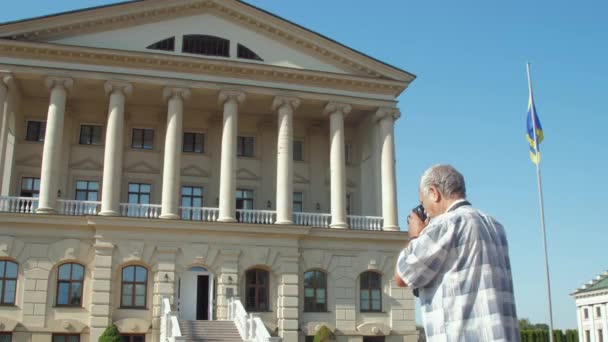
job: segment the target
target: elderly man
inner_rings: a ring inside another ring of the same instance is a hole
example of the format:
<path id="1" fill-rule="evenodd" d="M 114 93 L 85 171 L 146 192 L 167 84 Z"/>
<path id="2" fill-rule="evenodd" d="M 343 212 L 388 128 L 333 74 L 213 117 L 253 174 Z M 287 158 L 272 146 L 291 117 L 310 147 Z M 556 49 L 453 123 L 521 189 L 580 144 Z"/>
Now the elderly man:
<path id="1" fill-rule="evenodd" d="M 501 224 L 493 218 L 474 208 L 465 199 L 466 192 L 464 177 L 450 165 L 436 165 L 424 172 L 420 184 L 420 201 L 426 213 L 430 218 L 423 222 L 416 212 L 409 213 L 408 221 L 410 242 L 400 254 L 396 265 L 395 280 L 399 286 L 406 286 L 418 290 L 427 341 L 520 341 L 517 321 L 506 235 Z"/>

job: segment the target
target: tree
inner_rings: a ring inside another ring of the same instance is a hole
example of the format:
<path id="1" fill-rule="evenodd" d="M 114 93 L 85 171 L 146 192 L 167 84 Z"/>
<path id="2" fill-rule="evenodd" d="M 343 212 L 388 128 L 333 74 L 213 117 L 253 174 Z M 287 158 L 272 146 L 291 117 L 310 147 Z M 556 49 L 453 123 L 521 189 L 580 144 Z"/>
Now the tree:
<path id="1" fill-rule="evenodd" d="M 335 339 L 335 335 L 333 333 L 327 326 L 323 325 L 317 332 L 315 335 L 313 342 L 329 342 L 334 340 Z"/>
<path id="2" fill-rule="evenodd" d="M 100 337 L 99 336 L 98 342 L 122 342 L 122 339 L 116 325 L 112 324 L 113 325 L 108 326 Z"/>

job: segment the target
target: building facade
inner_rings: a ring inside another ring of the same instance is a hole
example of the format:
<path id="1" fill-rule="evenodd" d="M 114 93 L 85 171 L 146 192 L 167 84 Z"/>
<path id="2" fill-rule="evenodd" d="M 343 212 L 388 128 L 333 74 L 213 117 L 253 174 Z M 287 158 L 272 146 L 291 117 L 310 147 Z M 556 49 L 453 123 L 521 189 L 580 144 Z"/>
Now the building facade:
<path id="1" fill-rule="evenodd" d="M 580 342 L 599 342 L 608 341 L 608 270 L 601 274 L 581 287 L 570 295 L 574 297 L 576 304 L 579 340 Z"/>
<path id="2" fill-rule="evenodd" d="M 115 4 L 0 25 L 0 337 L 3 341 L 60 342 L 96 341 L 108 325 L 114 323 L 127 341 L 173 341 L 181 336 L 175 322 L 234 320 L 243 338 L 249 337 L 254 325 L 284 341 L 306 341 L 324 324 L 334 331 L 339 342 L 416 341 L 414 301 L 410 290 L 396 287 L 392 279 L 396 257 L 408 238 L 398 227 L 394 148 L 394 125 L 400 114 L 395 101 L 415 76 L 246 3 L 233 0 L 147 0 Z M 248 322 L 238 321 L 243 308 Z"/>

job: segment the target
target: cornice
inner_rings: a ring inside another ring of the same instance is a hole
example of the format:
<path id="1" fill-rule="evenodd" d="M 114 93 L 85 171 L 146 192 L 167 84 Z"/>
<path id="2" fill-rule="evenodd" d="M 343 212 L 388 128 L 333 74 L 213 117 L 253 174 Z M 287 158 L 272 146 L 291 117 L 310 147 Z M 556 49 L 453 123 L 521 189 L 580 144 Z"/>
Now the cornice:
<path id="1" fill-rule="evenodd" d="M 407 86 L 405 82 L 373 78 L 282 67 L 225 60 L 208 59 L 160 54 L 82 47 L 78 47 L 44 43 L 30 42 L 24 42 L 0 39 L 0 56 L 30 59 L 39 59 L 56 62 L 80 63 L 107 67 L 108 66 L 179 72 L 210 75 L 225 77 L 254 79 L 264 81 L 293 83 L 309 86 L 382 94 L 387 94 L 397 97 Z"/>
<path id="2" fill-rule="evenodd" d="M 47 40 L 122 28 L 181 17 L 210 13 L 214 13 L 255 31 L 305 51 L 350 71 L 371 77 L 395 79 L 409 83 L 415 79 L 414 75 L 383 63 L 331 40 L 316 33 L 240 1 L 218 0 L 148 0 L 143 4 L 136 2 L 110 7 L 12 23 L 0 26 L 0 36 L 7 37 L 17 40 L 34 41 Z"/>

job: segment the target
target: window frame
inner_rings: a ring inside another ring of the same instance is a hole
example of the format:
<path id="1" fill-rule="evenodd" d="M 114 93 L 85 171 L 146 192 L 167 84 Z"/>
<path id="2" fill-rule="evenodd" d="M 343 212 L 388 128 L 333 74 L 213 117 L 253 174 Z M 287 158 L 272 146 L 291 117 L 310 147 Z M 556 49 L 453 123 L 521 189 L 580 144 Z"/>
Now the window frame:
<path id="1" fill-rule="evenodd" d="M 80 124 L 79 140 L 78 143 L 79 145 L 88 146 L 88 145 L 95 146 L 100 146 L 104 144 L 103 137 L 103 125 L 97 124 Z M 85 128 L 89 128 L 89 132 L 88 141 L 83 142 L 83 132 Z M 95 135 L 94 131 L 97 127 L 99 130 L 99 139 L 96 143 L 94 140 Z"/>
<path id="2" fill-rule="evenodd" d="M 206 134 L 201 132 L 185 131 L 183 132 L 182 151 L 182 152 L 187 153 L 205 154 L 205 147 Z M 186 150 L 186 135 L 189 134 L 194 136 L 193 142 L 192 149 L 193 150 Z M 201 146 L 200 151 L 196 151 L 196 139 L 197 135 L 201 135 Z"/>
<path id="3" fill-rule="evenodd" d="M 245 309 L 250 312 L 270 312 L 270 272 L 262 268 L 251 268 L 245 272 Z M 249 289 L 254 287 L 255 291 L 255 302 L 253 307 L 250 306 L 249 302 Z M 262 290 L 265 294 L 266 302 L 266 309 L 261 309 L 260 307 L 262 302 L 260 300 L 260 294 Z M 248 275 L 253 271 L 255 275 L 255 284 L 249 284 L 247 280 L 248 280 Z M 259 275 L 263 274 L 266 276 L 266 285 L 259 284 Z"/>
<path id="4" fill-rule="evenodd" d="M 19 191 L 20 189 L 20 197 L 23 197 L 38 198 L 40 193 L 40 177 L 21 176 L 21 180 L 20 185 Z M 26 180 L 27 179 L 31 179 L 32 181 L 32 189 L 25 189 L 23 188 L 24 180 Z M 24 190 L 29 191 L 31 191 L 31 196 L 24 195 Z M 37 179 L 38 184 L 38 188 L 36 191 L 35 187 L 35 183 Z"/>
<path id="5" fill-rule="evenodd" d="M 382 313 L 383 303 L 382 276 L 382 274 L 378 272 L 369 270 L 361 273 L 359 277 L 359 312 Z M 372 275 L 372 274 L 379 277 L 378 281 L 379 287 L 375 288 L 371 286 L 372 280 L 371 278 L 367 277 L 368 286 L 366 287 L 363 286 L 364 279 L 363 278 L 364 275 Z M 373 309 L 373 301 L 372 292 L 374 290 L 379 290 L 380 296 L 379 300 L 380 304 L 379 309 Z M 362 295 L 364 291 L 368 291 L 368 296 L 367 300 L 369 309 L 363 309 L 363 305 L 361 305 L 364 299 Z"/>
<path id="6" fill-rule="evenodd" d="M 585 319 L 589 319 L 588 308 L 584 308 L 583 311 L 584 320 Z"/>
<path id="7" fill-rule="evenodd" d="M 83 298 L 84 290 L 84 283 L 86 268 L 85 266 L 79 263 L 75 262 L 68 262 L 62 264 L 58 266 L 57 271 L 57 284 L 56 291 L 55 306 L 60 307 L 83 307 L 84 302 Z M 69 283 L 68 292 L 68 304 L 59 304 L 59 295 L 60 283 Z M 71 298 L 72 290 L 72 283 L 80 283 L 80 303 L 76 304 L 70 304 L 69 299 Z M 70 276 L 69 280 L 64 280 L 60 279 L 60 268 L 70 264 Z M 75 265 L 82 267 L 82 280 L 73 280 L 73 266 Z"/>
<path id="8" fill-rule="evenodd" d="M 152 196 L 152 185 L 151 183 L 129 182 L 127 184 L 127 204 L 151 204 Z M 148 203 L 141 203 L 141 198 L 142 194 L 147 194 L 148 196 Z M 150 191 L 148 192 L 142 192 L 141 189 L 141 185 L 145 185 L 149 186 Z M 138 192 L 131 192 L 130 190 L 130 186 L 132 185 L 138 185 Z M 137 198 L 137 202 L 134 203 L 129 201 L 132 194 L 138 196 Z"/>
<path id="9" fill-rule="evenodd" d="M 133 342 L 133 337 L 137 337 L 138 336 L 143 337 L 143 342 L 145 342 L 145 340 L 146 334 L 134 333 L 121 333 L 118 335 L 122 338 L 121 339 L 124 337 L 129 337 L 128 342 Z"/>
<path id="10" fill-rule="evenodd" d="M 204 199 L 205 195 L 203 186 L 183 184 L 180 189 L 180 211 L 182 207 L 191 208 L 200 208 L 204 207 Z M 197 215 L 200 219 L 201 214 L 196 214 L 192 211 L 189 211 L 187 214 L 183 211 L 181 211 L 180 216 L 182 219 L 189 220 L 197 219 L 196 218 Z M 198 198 L 200 198 L 201 207 L 196 207 L 192 205 L 193 201 Z M 189 206 L 183 206 L 184 197 L 189 198 L 191 205 Z M 191 188 L 191 195 L 183 195 L 184 188 Z M 201 196 L 194 195 L 194 189 L 196 188 L 200 189 Z"/>
<path id="11" fill-rule="evenodd" d="M 131 148 L 135 149 L 150 150 L 154 150 L 154 142 L 155 129 L 153 128 L 149 128 L 133 127 L 131 130 Z M 147 132 L 151 132 L 151 141 L 149 147 L 147 147 L 146 142 L 145 144 L 146 138 L 146 134 Z M 135 141 L 136 137 L 136 131 L 140 132 L 141 130 L 141 143 L 136 145 Z"/>
<path id="12" fill-rule="evenodd" d="M 47 121 L 45 120 L 29 120 L 29 118 L 26 122 L 26 127 L 24 140 L 26 141 L 38 143 L 43 142 L 45 141 L 46 129 L 46 125 Z M 32 139 L 30 139 L 30 134 L 29 136 L 30 128 L 30 123 L 36 123 L 39 125 L 36 129 L 36 135 L 37 136 Z"/>
<path id="13" fill-rule="evenodd" d="M 81 200 L 83 201 L 91 201 L 96 202 L 100 201 L 100 182 L 97 180 L 80 179 L 76 179 L 75 182 L 75 186 L 74 190 L 75 195 L 74 199 L 77 200 L 81 201 L 78 198 L 78 194 L 84 192 L 86 200 Z M 88 183 L 86 189 L 79 189 L 78 187 L 78 183 L 80 182 L 84 182 Z M 92 182 L 97 184 L 97 190 L 93 190 L 89 188 Z M 93 200 L 89 199 L 89 195 L 93 193 L 96 193 L 96 200 Z"/>
<path id="14" fill-rule="evenodd" d="M 312 269 L 305 272 L 304 271 L 303 280 L 305 282 L 307 272 L 308 273 L 313 273 L 313 287 L 306 287 L 305 283 L 302 284 L 303 289 L 304 293 L 304 312 L 328 312 L 327 307 L 328 309 L 328 290 L 327 292 L 328 275 L 325 271 L 318 269 Z M 319 305 L 318 300 L 318 290 L 323 289 L 325 298 L 322 308 L 315 308 Z M 317 273 L 323 276 L 322 282 L 324 286 L 318 286 L 317 282 L 319 281 L 316 277 Z M 306 297 L 306 290 L 312 288 L 314 293 L 313 297 Z M 313 300 L 312 307 L 307 307 L 307 298 L 312 298 Z"/>
<path id="15" fill-rule="evenodd" d="M 256 144 L 256 140 L 255 136 L 244 135 L 241 135 L 237 136 L 237 157 L 254 158 L 256 155 L 255 150 Z M 249 138 L 251 141 L 251 155 L 247 155 L 247 142 Z"/>
<path id="16" fill-rule="evenodd" d="M 185 54 L 230 58 L 231 43 L 230 40 L 219 36 L 195 34 L 184 34 L 182 37 L 182 45 L 181 52 Z"/>
<path id="17" fill-rule="evenodd" d="M 293 213 L 299 212 L 304 212 L 304 192 L 302 191 L 294 191 L 292 197 L 292 207 Z M 301 199 L 298 201 L 296 201 L 296 194 L 299 194 L 297 193 L 301 194 Z M 299 204 L 301 209 L 302 210 L 298 211 L 296 209 L 296 204 Z"/>
<path id="18" fill-rule="evenodd" d="M 601 318 L 601 308 L 602 307 L 598 306 L 596 308 L 596 318 Z"/>
<path id="19" fill-rule="evenodd" d="M 120 270 L 121 283 L 120 302 L 120 309 L 140 309 L 147 310 L 147 297 L 148 293 L 147 291 L 149 272 L 148 268 L 143 265 L 133 264 L 123 266 Z M 141 285 L 144 284 L 144 302 L 143 306 L 136 306 L 136 285 Z M 123 301 L 124 287 L 126 283 L 132 285 L 131 301 L 131 305 L 126 305 Z M 124 279 L 124 270 L 131 267 L 134 267 L 133 274 L 133 281 L 127 283 Z M 140 268 L 146 271 L 145 278 L 144 282 L 138 282 L 136 277 L 137 273 L 137 268 Z"/>
<path id="20" fill-rule="evenodd" d="M 235 207 L 239 210 L 255 210 L 254 203 L 255 205 L 254 197 L 256 192 L 252 189 L 241 188 L 237 188 L 236 190 L 235 197 Z M 246 207 L 244 204 L 241 209 L 238 209 L 238 202 L 239 200 L 243 201 L 243 205 L 245 202 L 251 203 L 250 208 L 244 208 Z M 243 197 L 239 198 L 238 194 L 239 192 L 245 193 L 246 192 L 250 192 L 252 196 L 247 198 Z"/>
<path id="21" fill-rule="evenodd" d="M 294 139 L 292 144 L 293 154 L 293 161 L 298 162 L 304 162 L 305 160 L 305 156 L 304 158 L 305 153 L 304 144 L 304 140 L 298 139 Z M 297 159 L 296 156 L 296 144 L 299 144 L 300 148 L 300 159 Z"/>
<path id="22" fill-rule="evenodd" d="M 4 269 L 0 277 L 0 284 L 2 284 L 0 295 L 0 306 L 15 306 L 17 301 L 18 288 L 19 268 L 19 264 L 15 261 L 8 259 L 0 259 L 0 263 L 4 263 Z M 7 290 L 6 283 L 9 281 L 14 281 L 14 294 L 12 302 L 5 302 L 5 296 Z M 16 268 L 16 273 L 14 278 L 6 276 L 8 263 L 14 264 Z"/>
<path id="23" fill-rule="evenodd" d="M 4 336 L 9 336 L 9 341 L 12 342 L 12 332 L 8 331 L 0 331 L 0 341 L 2 340 L 1 337 Z"/>
<path id="24" fill-rule="evenodd" d="M 61 333 L 53 333 L 52 335 L 51 342 L 55 342 L 55 337 L 63 337 L 63 341 L 61 342 L 69 342 L 69 337 L 77 336 L 78 338 L 78 342 L 80 342 L 80 334 Z"/>

